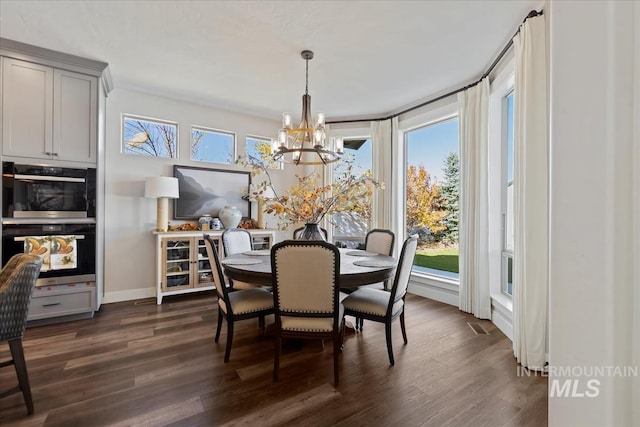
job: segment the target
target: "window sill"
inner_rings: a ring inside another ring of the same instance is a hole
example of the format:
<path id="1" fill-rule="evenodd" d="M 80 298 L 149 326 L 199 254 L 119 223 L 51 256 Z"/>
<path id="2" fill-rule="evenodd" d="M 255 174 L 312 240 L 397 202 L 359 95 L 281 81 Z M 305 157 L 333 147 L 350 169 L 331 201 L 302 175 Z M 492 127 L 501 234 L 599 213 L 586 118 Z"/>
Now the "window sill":
<path id="1" fill-rule="evenodd" d="M 455 306 L 459 306 L 459 281 L 454 279 L 425 274 L 414 270 L 411 275 L 410 283 L 408 291 L 413 294 L 421 296 Z"/>
<path id="2" fill-rule="evenodd" d="M 513 312 L 513 302 L 512 298 L 511 298 L 501 293 L 497 294 L 491 294 L 492 305 L 498 305 L 501 310 L 511 313 Z"/>

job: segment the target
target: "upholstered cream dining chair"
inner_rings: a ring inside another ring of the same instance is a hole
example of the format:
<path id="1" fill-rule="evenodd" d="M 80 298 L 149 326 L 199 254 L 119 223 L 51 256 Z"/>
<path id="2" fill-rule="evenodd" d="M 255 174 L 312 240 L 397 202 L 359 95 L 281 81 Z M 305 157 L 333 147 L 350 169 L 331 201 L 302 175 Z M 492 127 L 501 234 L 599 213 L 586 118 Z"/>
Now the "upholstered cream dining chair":
<path id="1" fill-rule="evenodd" d="M 303 241 L 289 240 L 277 244 L 272 248 L 271 257 L 275 306 L 276 334 L 273 380 L 278 381 L 282 339 L 287 338 L 333 340 L 334 382 L 337 387 L 339 381 L 338 358 L 342 346 L 344 326 L 344 310 L 338 296 L 340 269 L 340 253 L 335 246 L 323 241 Z"/>
<path id="2" fill-rule="evenodd" d="M 391 331 L 392 322 L 399 318 L 405 346 L 408 342 L 405 325 L 405 298 L 415 255 L 417 247 L 417 236 L 411 236 L 404 241 L 393 284 L 390 291 L 368 288 L 361 288 L 352 293 L 343 300 L 346 315 L 351 315 L 359 319 L 366 319 L 385 324 L 385 333 L 390 364 L 394 365 Z"/>
<path id="3" fill-rule="evenodd" d="M 212 269 L 212 272 L 218 300 L 218 318 L 215 342 L 218 342 L 221 330 L 223 316 L 227 321 L 227 340 L 224 359 L 225 363 L 229 361 L 233 338 L 234 326 L 235 321 L 253 318 L 258 318 L 260 328 L 264 333 L 265 327 L 265 316 L 274 313 L 274 303 L 273 296 L 268 290 L 260 288 L 245 289 L 233 291 L 226 285 L 214 239 L 210 235 L 204 234 L 205 245 Z"/>
<path id="4" fill-rule="evenodd" d="M 8 341 L 12 359 L 0 362 L 0 367 L 14 365 L 18 380 L 18 386 L 4 391 L 0 397 L 4 397 L 15 393 L 22 392 L 28 414 L 33 414 L 34 408 L 22 343 L 31 297 L 41 268 L 42 260 L 39 256 L 24 254 L 19 254 L 12 256 L 0 272 L 0 342 Z"/>
<path id="5" fill-rule="evenodd" d="M 226 229 L 222 234 L 222 238 L 224 257 L 253 250 L 252 238 L 250 233 L 246 230 L 241 228 Z M 239 281 L 230 281 L 230 285 L 235 289 L 250 289 L 259 287 L 253 284 Z"/>

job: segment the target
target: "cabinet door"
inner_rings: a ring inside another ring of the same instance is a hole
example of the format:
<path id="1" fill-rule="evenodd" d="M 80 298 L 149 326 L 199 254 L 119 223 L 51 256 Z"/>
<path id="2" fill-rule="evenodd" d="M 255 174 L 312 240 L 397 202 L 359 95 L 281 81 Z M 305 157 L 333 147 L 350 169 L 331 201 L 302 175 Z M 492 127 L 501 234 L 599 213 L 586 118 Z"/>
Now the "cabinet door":
<path id="1" fill-rule="evenodd" d="M 53 68 L 5 57 L 2 60 L 2 155 L 50 159 L 52 148 Z"/>
<path id="2" fill-rule="evenodd" d="M 56 69 L 54 73 L 53 116 L 53 144 L 52 155 L 54 159 L 63 160 L 96 163 L 97 135 L 97 77 Z"/>
<path id="3" fill-rule="evenodd" d="M 214 285 L 212 273 L 212 266 L 213 260 L 209 260 L 209 259 L 204 240 L 196 237 L 194 240 L 194 244 L 196 259 L 194 263 L 194 280 L 193 282 L 196 287 L 210 286 Z M 215 244 L 218 251 L 220 250 L 220 245 L 219 240 L 215 240 Z"/>
<path id="4" fill-rule="evenodd" d="M 178 238 L 174 239 L 164 239 L 162 245 L 162 251 L 164 256 L 163 265 L 162 289 L 165 291 L 172 291 L 186 289 L 193 287 L 191 280 L 191 245 L 192 239 L 188 238 L 181 239 Z"/>

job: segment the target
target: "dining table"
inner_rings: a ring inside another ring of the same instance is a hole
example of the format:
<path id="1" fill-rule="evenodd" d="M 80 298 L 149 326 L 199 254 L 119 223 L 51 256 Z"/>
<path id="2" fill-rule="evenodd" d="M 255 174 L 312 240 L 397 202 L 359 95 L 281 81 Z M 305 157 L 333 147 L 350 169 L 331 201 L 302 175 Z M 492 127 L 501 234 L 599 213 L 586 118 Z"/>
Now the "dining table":
<path id="1" fill-rule="evenodd" d="M 386 281 L 393 276 L 398 261 L 393 257 L 356 249 L 340 248 L 340 271 L 339 282 L 340 288 L 351 288 Z M 270 253 L 270 249 L 254 250 L 227 256 L 221 260 L 225 275 L 232 280 L 264 286 L 273 286 Z"/>

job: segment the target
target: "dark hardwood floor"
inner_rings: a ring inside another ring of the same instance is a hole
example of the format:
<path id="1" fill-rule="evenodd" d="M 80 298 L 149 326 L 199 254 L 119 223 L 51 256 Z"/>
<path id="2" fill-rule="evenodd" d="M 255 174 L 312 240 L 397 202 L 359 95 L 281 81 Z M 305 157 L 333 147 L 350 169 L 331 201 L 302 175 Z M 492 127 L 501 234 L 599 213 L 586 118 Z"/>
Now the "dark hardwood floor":
<path id="1" fill-rule="evenodd" d="M 411 295 L 407 298 L 407 330 L 409 343 L 404 347 L 398 321 L 393 326 L 396 365 L 390 368 L 387 357 L 383 325 L 365 321 L 364 334 L 347 333 L 340 361 L 340 386 L 333 387 L 331 343 L 308 342 L 301 346 L 290 345 L 282 351 L 279 383 L 272 383 L 273 340 L 260 334 L 256 319 L 239 322 L 236 327 L 230 363 L 223 363 L 226 334 L 226 323 L 218 345 L 214 341 L 217 312 L 214 294 L 205 294 L 166 298 L 162 306 L 156 306 L 154 299 L 104 305 L 94 319 L 30 328 L 25 332 L 24 345 L 36 413 L 29 417 L 20 393 L 0 400 L 0 425 L 53 426 L 147 425 L 152 426 L 272 425 L 409 426 L 510 426 L 515 425 L 542 426 L 547 424 L 547 380 L 539 377 L 518 377 L 510 342 L 491 322 L 478 320 L 450 306 Z M 13 367 L 0 371 L 0 392 L 14 386 L 16 382 Z M 479 322 L 490 335 L 476 335 L 467 322 Z M 5 343 L 0 346 L 0 361 L 8 357 L 8 347 Z"/>

